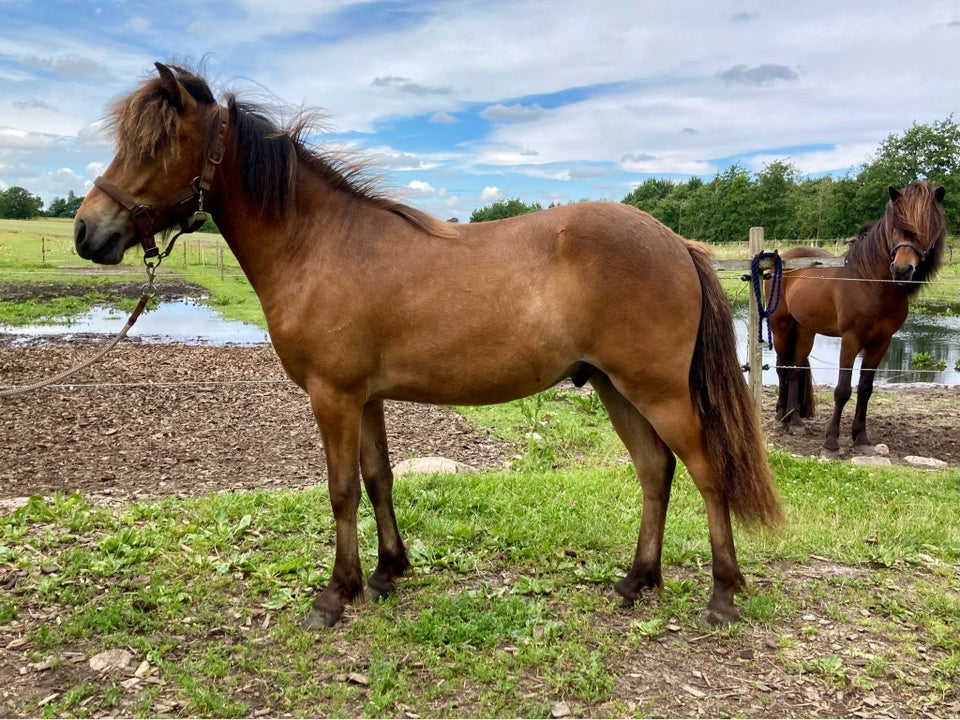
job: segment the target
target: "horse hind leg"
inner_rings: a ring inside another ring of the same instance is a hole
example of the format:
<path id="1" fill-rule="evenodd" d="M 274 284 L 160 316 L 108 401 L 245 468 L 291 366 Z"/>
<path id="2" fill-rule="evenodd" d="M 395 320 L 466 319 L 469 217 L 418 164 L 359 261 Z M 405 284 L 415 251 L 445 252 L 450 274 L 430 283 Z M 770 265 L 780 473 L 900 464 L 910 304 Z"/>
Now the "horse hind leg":
<path id="1" fill-rule="evenodd" d="M 712 559 L 713 590 L 702 620 L 705 626 L 714 627 L 736 621 L 740 614 L 734 602 L 735 593 L 747 585 L 736 558 L 730 514 L 732 506 L 718 474 L 733 471 L 714 464 L 725 462 L 721 459 L 712 460 L 703 436 L 702 425 L 687 387 L 681 387 L 671 395 L 660 396 L 657 400 L 644 406 L 643 414 L 651 427 L 651 434 L 656 437 L 666 453 L 675 453 L 684 464 L 705 503 Z M 728 433 L 734 430 L 710 427 L 707 431 Z M 657 518 L 661 537 L 663 518 Z M 765 462 L 763 458 L 757 457 L 756 462 Z M 657 486 L 654 478 L 652 486 Z"/>
<path id="2" fill-rule="evenodd" d="M 808 343 L 806 338 L 801 339 L 800 326 L 794 322 L 788 329 L 779 329 L 774 333 L 777 344 L 777 370 L 779 381 L 779 388 L 776 413 L 776 419 L 781 422 L 784 431 L 791 434 L 804 432 L 803 418 L 812 416 L 813 411 L 812 375 L 809 368 L 808 354 L 812 347 L 812 341 Z"/>
<path id="3" fill-rule="evenodd" d="M 394 479 L 389 458 L 384 418 L 383 401 L 377 400 L 368 402 L 363 410 L 360 439 L 360 468 L 365 488 L 373 507 L 378 532 L 378 565 L 368 579 L 364 593 L 366 600 L 377 600 L 395 591 L 395 579 L 403 575 L 411 566 L 397 524 L 393 500 L 393 485 Z"/>
<path id="4" fill-rule="evenodd" d="M 607 410 L 614 428 L 628 450 L 640 481 L 643 495 L 640 529 L 634 560 L 627 576 L 615 584 L 614 589 L 627 607 L 639 599 L 645 589 L 663 589 L 661 558 L 666 514 L 676 462 L 675 457 L 658 436 L 651 425 L 630 402 L 614 386 L 605 374 L 596 372 L 590 381 Z"/>

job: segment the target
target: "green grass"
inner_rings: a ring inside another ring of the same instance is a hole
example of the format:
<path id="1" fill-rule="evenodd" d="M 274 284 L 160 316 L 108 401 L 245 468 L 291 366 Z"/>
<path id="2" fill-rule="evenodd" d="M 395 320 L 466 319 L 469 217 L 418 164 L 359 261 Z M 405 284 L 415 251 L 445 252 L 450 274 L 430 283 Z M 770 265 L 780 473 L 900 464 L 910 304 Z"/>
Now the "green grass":
<path id="1" fill-rule="evenodd" d="M 581 707 L 608 707 L 616 672 L 603 648 L 627 643 L 638 650 L 676 624 L 694 633 L 709 590 L 709 548 L 702 502 L 682 470 L 675 484 L 664 547 L 666 587 L 659 601 L 625 616 L 603 597 L 632 557 L 641 498 L 630 467 L 604 464 L 587 469 L 518 470 L 449 477 L 417 476 L 398 483 L 395 505 L 416 568 L 396 597 L 352 611 L 346 627 L 314 635 L 298 628 L 315 589 L 325 584 L 332 559 L 333 523 L 325 490 L 237 493 L 113 509 L 92 506 L 80 495 L 34 500 L 0 521 L 0 562 L 25 572 L 16 594 L 5 599 L 0 618 L 30 617 L 31 609 L 58 607 L 57 619 L 34 626 L 29 637 L 38 659 L 72 647 L 127 647 L 156 667 L 192 716 L 248 716 L 254 699 L 243 689 L 255 684 L 268 694 L 260 697 L 274 713 L 382 716 L 407 708 L 415 714 L 542 716 L 550 709 L 544 698 L 561 697 Z M 738 551 L 748 576 L 765 580 L 740 599 L 745 623 L 719 635 L 721 646 L 753 627 L 775 636 L 815 602 L 835 603 L 835 618 L 848 616 L 851 608 L 874 607 L 864 628 L 939 650 L 931 684 L 955 677 L 960 647 L 954 632 L 960 613 L 953 586 L 960 550 L 956 533 L 959 472 L 924 473 L 902 469 L 865 469 L 774 454 L 773 462 L 791 523 L 782 535 L 737 531 Z M 781 563 L 806 562 L 813 556 L 873 570 L 840 586 L 813 580 L 805 597 L 779 579 Z M 784 671 L 810 674 L 828 686 L 842 686 L 850 671 L 828 647 L 824 653 L 783 664 Z M 376 561 L 375 528 L 366 503 L 360 521 L 362 559 L 368 571 Z M 54 714 L 75 715 L 82 699 L 108 690 L 84 686 L 55 705 Z M 910 593 L 902 581 L 904 570 L 913 567 L 923 571 Z M 30 708 L 28 700 L 3 709 L 5 713 Z M 444 711 L 452 696 L 462 705 Z"/>

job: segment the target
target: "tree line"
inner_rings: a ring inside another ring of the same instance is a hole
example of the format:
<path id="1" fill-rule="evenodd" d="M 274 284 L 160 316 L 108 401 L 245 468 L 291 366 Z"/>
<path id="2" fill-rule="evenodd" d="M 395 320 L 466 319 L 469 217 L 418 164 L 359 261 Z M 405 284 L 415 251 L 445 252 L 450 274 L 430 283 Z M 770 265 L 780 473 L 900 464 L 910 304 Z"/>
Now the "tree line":
<path id="1" fill-rule="evenodd" d="M 755 175 L 736 163 L 707 181 L 697 177 L 682 181 L 649 177 L 621 200 L 648 212 L 681 235 L 709 242 L 743 241 L 752 226 L 764 226 L 766 237 L 777 239 L 839 238 L 853 236 L 862 224 L 882 216 L 888 197 L 887 186 L 901 187 L 917 179 L 928 179 L 946 188 L 944 204 L 948 227 L 955 233 L 960 221 L 960 130 L 952 115 L 929 125 L 916 123 L 901 134 L 892 134 L 882 142 L 871 160 L 862 164 L 855 175 L 804 177 L 792 163 L 777 159 Z M 538 203 L 528 205 L 517 199 L 498 201 L 471 214 L 470 222 L 499 219 L 542 209 Z"/>
<path id="2" fill-rule="evenodd" d="M 960 225 L 960 128 L 952 115 L 931 124 L 915 124 L 901 134 L 892 134 L 880 144 L 872 159 L 862 165 L 855 175 L 804 177 L 790 161 L 776 160 L 755 175 L 736 163 L 706 182 L 697 176 L 685 181 L 649 177 L 621 200 L 648 212 L 681 235 L 709 242 L 743 241 L 751 226 L 763 226 L 767 237 L 777 239 L 839 238 L 852 236 L 863 223 L 881 216 L 888 198 L 887 186 L 901 187 L 917 179 L 927 178 L 946 187 L 944 203 L 948 227 L 955 233 Z M 70 191 L 66 198 L 55 197 L 44 212 L 42 199 L 23 188 L 15 186 L 0 192 L 0 218 L 27 219 L 40 216 L 73 218 L 83 199 Z M 471 213 L 470 222 L 494 220 L 540 210 L 540 203 L 527 204 L 517 199 L 500 200 Z M 216 232 L 216 226 L 209 219 L 202 231 Z"/>
<path id="3" fill-rule="evenodd" d="M 76 196 L 74 192 L 70 191 L 66 198 L 55 197 L 51 202 L 47 210 L 43 211 L 43 202 L 41 198 L 18 186 L 14 186 L 0 192 L 0 218 L 11 219 L 29 219 L 42 216 L 49 217 L 71 218 L 75 216 L 78 209 L 83 200 L 83 196 Z"/>

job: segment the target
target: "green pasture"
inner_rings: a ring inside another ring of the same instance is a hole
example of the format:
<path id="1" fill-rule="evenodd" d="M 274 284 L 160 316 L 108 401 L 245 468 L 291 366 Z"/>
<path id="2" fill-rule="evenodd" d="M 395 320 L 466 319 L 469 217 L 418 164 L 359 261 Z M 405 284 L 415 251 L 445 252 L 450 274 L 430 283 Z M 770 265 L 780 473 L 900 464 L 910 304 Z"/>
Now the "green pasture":
<path id="1" fill-rule="evenodd" d="M 54 299 L 24 305 L 0 301 L 0 323 L 21 324 L 67 317 L 95 304 L 134 305 L 132 301 L 106 295 L 97 288 L 116 280 L 145 281 L 146 277 L 139 249 L 132 249 L 120 266 L 100 267 L 79 258 L 73 248 L 73 225 L 70 219 L 7 220 L 0 219 L 0 284 L 12 282 L 56 282 L 83 283 L 90 286 L 90 293 L 80 298 Z M 253 323 L 265 328 L 265 322 L 257 299 L 234 257 L 220 236 L 213 234 L 194 234 L 181 237 L 173 254 L 163 262 L 157 272 L 156 282 L 161 285 L 165 279 L 174 278 L 203 286 L 209 293 L 208 303 L 226 318 Z M 921 291 L 914 310 L 933 312 L 943 311 L 960 312 L 960 248 L 956 248 L 954 259 L 944 267 L 936 281 Z M 740 279 L 745 271 L 720 271 L 721 281 L 731 302 L 739 304 L 748 302 L 751 284 Z M 750 260 L 746 242 L 711 246 L 716 260 Z M 820 244 L 825 250 L 841 255 L 845 244 L 839 240 Z M 784 249 L 799 243 L 786 241 L 769 241 L 765 250 Z M 956 246 L 955 237 L 948 241 Z"/>
<path id="2" fill-rule="evenodd" d="M 393 598 L 348 610 L 344 625 L 321 632 L 304 632 L 298 624 L 332 568 L 334 526 L 325 489 L 228 493 L 197 499 L 159 501 L 112 509 L 95 506 L 79 495 L 38 498 L 0 518 L 0 564 L 21 572 L 15 592 L 0 594 L 0 631 L 25 621 L 30 662 L 48 665 L 58 694 L 51 700 L 31 695 L 0 701 L 0 715 L 60 717 L 119 713 L 139 717 L 168 713 L 197 717 L 302 716 L 548 717 L 559 701 L 582 717 L 689 715 L 697 712 L 688 695 L 669 685 L 638 699 L 623 688 L 639 672 L 662 677 L 655 657 L 667 657 L 665 669 L 689 677 L 701 670 L 718 683 L 726 676 L 716 657 L 753 658 L 728 670 L 738 676 L 808 686 L 824 696 L 897 697 L 896 715 L 947 714 L 960 678 L 958 497 L 960 472 L 956 469 L 932 473 L 900 468 L 863 468 L 772 453 L 771 459 L 790 525 L 778 534 L 737 529 L 737 548 L 751 587 L 738 598 L 744 618 L 732 627 L 706 631 L 698 623 L 710 589 L 710 557 L 703 503 L 682 467 L 675 480 L 665 539 L 665 591 L 628 610 L 606 596 L 629 564 L 636 539 L 641 496 L 631 468 L 618 453 L 602 408 L 570 392 L 550 392 L 535 405 L 509 402 L 473 419 L 523 443 L 510 469 L 465 475 L 407 477 L 398 482 L 395 507 L 415 568 Z M 105 676 L 71 685 L 70 658 L 119 646 L 148 664 L 153 683 L 120 686 L 125 678 Z M 750 701 L 777 713 L 776 691 L 728 695 L 712 710 L 722 715 L 743 715 Z M 361 555 L 368 573 L 376 563 L 375 524 L 366 500 L 360 512 Z M 815 569 L 825 563 L 844 572 L 822 575 Z"/>

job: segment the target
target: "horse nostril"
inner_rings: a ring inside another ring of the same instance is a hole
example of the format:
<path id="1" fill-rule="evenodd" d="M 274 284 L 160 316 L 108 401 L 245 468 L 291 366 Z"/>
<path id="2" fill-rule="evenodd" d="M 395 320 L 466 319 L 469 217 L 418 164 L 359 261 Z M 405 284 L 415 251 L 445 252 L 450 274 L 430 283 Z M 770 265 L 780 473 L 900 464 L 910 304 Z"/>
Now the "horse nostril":
<path id="1" fill-rule="evenodd" d="M 85 224 L 83 220 L 75 220 L 75 245 L 80 245 L 85 238 L 86 230 Z"/>

